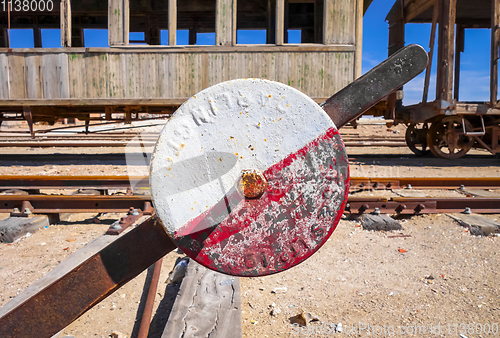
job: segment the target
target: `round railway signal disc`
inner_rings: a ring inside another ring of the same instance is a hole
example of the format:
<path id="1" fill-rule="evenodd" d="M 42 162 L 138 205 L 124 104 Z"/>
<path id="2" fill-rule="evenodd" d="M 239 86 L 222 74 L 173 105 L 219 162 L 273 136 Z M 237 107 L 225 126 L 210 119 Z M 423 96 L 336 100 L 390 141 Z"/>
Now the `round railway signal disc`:
<path id="1" fill-rule="evenodd" d="M 192 97 L 179 108 L 162 130 L 151 161 L 150 185 L 155 210 L 166 231 L 179 248 L 199 263 L 211 269 L 227 274 L 241 276 L 261 276 L 285 270 L 307 259 L 323 245 L 334 230 L 343 212 L 347 200 L 349 180 L 348 160 L 342 140 L 334 124 L 324 111 L 309 97 L 295 89 L 280 83 L 257 79 L 244 79 L 225 82 L 206 89 Z"/>

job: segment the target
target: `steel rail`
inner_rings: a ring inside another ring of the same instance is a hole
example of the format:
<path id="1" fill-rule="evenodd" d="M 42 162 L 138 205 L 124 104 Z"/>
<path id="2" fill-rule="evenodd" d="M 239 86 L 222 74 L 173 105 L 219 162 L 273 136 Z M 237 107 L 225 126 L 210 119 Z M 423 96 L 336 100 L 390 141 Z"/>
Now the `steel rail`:
<path id="1" fill-rule="evenodd" d="M 149 190 L 149 176 L 89 176 L 56 176 L 34 175 L 16 176 L 18 175 L 0 175 L 0 190 L 15 189 L 25 190 L 42 189 L 98 189 L 96 190 L 126 189 L 130 188 L 132 182 L 135 189 Z M 374 189 L 378 190 L 385 189 L 397 189 L 411 187 L 417 189 L 457 189 L 464 185 L 464 188 L 489 189 L 500 189 L 500 177 L 459 178 L 455 177 L 437 177 L 429 178 L 407 177 L 350 177 L 351 189 Z"/>
<path id="2" fill-rule="evenodd" d="M 151 196 L 145 196 L 104 195 L 23 195 L 0 195 L 0 213 L 8 213 L 23 214 L 27 207 L 31 213 L 46 214 L 69 213 L 104 213 L 109 212 L 124 213 L 128 212 L 131 208 L 142 210 L 146 214 L 151 214 Z"/>
<path id="3" fill-rule="evenodd" d="M 125 142 L 122 141 L 106 140 L 99 142 L 89 140 L 89 141 L 81 140 L 83 141 L 39 141 L 35 140 L 31 141 L 14 142 L 10 141 L 6 142 L 0 142 L 0 148 L 10 147 L 25 148 L 40 148 L 63 147 L 123 147 L 132 145 L 143 146 L 154 146 L 157 141 L 137 141 L 133 140 Z M 378 141 L 348 141 L 344 142 L 346 147 L 407 147 L 406 143 L 402 142 L 385 142 L 376 140 Z"/>
<path id="4" fill-rule="evenodd" d="M 0 195 L 0 213 L 11 213 L 16 207 L 21 215 L 27 207 L 33 213 L 44 214 L 67 213 L 93 213 L 116 212 L 125 213 L 131 208 L 143 210 L 145 214 L 152 214 L 151 196 L 97 195 L 93 196 L 83 195 Z M 377 208 L 383 213 L 417 214 L 461 212 L 467 207 L 478 213 L 500 213 L 500 198 L 467 197 L 461 198 L 411 198 L 401 197 L 381 198 L 349 196 L 346 210 L 352 213 L 362 213 L 373 212 Z"/>
<path id="5" fill-rule="evenodd" d="M 457 213 L 464 212 L 468 207 L 472 213 L 496 214 L 500 212 L 500 198 L 485 198 L 479 197 L 457 198 L 409 198 L 405 197 L 381 198 L 350 197 L 345 210 L 355 215 L 356 214 L 380 212 L 382 214 L 404 214 L 408 215 L 421 214 L 452 213 Z"/>
<path id="6" fill-rule="evenodd" d="M 462 187 L 464 188 L 487 189 L 500 189 L 500 177 L 485 177 L 473 178 L 467 177 L 463 178 L 455 177 L 434 177 L 430 178 L 408 177 L 394 178 L 374 177 L 370 178 L 364 177 L 350 177 L 351 189 L 374 189 L 378 190 L 389 189 L 411 188 L 420 189 L 458 189 Z"/>

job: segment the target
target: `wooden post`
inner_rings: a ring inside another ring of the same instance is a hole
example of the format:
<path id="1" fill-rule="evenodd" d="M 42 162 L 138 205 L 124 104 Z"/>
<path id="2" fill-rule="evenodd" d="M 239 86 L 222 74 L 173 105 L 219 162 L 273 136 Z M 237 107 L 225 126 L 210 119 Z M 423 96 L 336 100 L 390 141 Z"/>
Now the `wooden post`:
<path id="1" fill-rule="evenodd" d="M 492 0 L 491 35 L 491 61 L 490 88 L 490 101 L 493 107 L 497 104 L 498 78 L 498 70 L 500 42 L 500 4 L 498 0 Z"/>
<path id="2" fill-rule="evenodd" d="M 233 43 L 232 39 L 233 35 L 233 0 L 216 0 L 216 46 L 231 46 Z"/>
<path id="3" fill-rule="evenodd" d="M 275 38 L 276 42 L 276 45 L 283 45 L 284 43 L 284 23 L 285 5 L 285 1 L 283 0 L 276 0 L 276 34 Z"/>
<path id="4" fill-rule="evenodd" d="M 129 0 L 108 0 L 108 35 L 109 45 L 112 46 L 128 45 L 129 41 Z"/>
<path id="5" fill-rule="evenodd" d="M 464 44 L 465 26 L 457 24 L 456 43 L 455 67 L 454 72 L 455 72 L 454 79 L 454 99 L 458 101 L 459 99 L 459 94 L 460 72 L 460 64 L 461 54 L 464 50 Z"/>
<path id="6" fill-rule="evenodd" d="M 362 74 L 362 51 L 363 29 L 363 16 L 364 10 L 363 8 L 364 4 L 364 0 L 357 0 L 356 15 L 356 28 L 355 26 L 356 31 L 355 36 L 356 40 L 355 42 L 356 46 L 355 57 L 355 62 L 354 77 L 355 79 L 359 78 Z"/>
<path id="7" fill-rule="evenodd" d="M 72 24 L 71 17 L 71 9 L 70 0 L 61 0 L 60 7 L 60 21 L 61 43 L 61 47 L 72 47 L 71 39 L 72 41 L 71 34 L 71 22 Z"/>
<path id="8" fill-rule="evenodd" d="M 431 32 L 429 46 L 430 50 L 428 54 L 429 58 L 428 64 L 426 70 L 424 83 L 423 96 L 422 101 L 423 103 L 427 102 L 431 70 L 433 59 L 435 40 L 437 23 L 439 16 L 440 4 L 440 0 L 435 0 L 433 7 L 433 15 L 432 19 Z"/>
<path id="9" fill-rule="evenodd" d="M 400 49 L 404 47 L 405 43 L 405 30 L 404 11 L 401 5 L 402 1 L 397 1 L 394 6 L 392 14 L 389 18 L 389 39 L 388 54 L 389 56 L 395 53 Z M 395 113 L 396 107 L 402 106 L 402 102 L 400 101 L 397 102 L 396 93 L 391 93 L 388 98 L 388 110 L 385 119 L 395 119 Z"/>
<path id="10" fill-rule="evenodd" d="M 454 29 L 456 14 L 456 4 L 457 0 L 441 0 L 440 17 L 439 24 L 438 47 L 437 79 L 436 88 L 436 99 L 451 102 L 453 98 L 452 94 L 453 82 L 453 67 L 454 53 L 455 29 Z"/>
<path id="11" fill-rule="evenodd" d="M 177 23 L 177 0 L 168 0 L 168 43 L 171 47 L 176 45 Z"/>
<path id="12" fill-rule="evenodd" d="M 289 43 L 288 38 L 289 20 L 289 1 L 285 1 L 284 9 L 283 22 L 284 23 L 283 28 L 283 34 L 284 44 Z"/>
<path id="13" fill-rule="evenodd" d="M 232 32 L 231 37 L 232 45 L 236 45 L 237 41 L 237 0 L 232 0 Z"/>

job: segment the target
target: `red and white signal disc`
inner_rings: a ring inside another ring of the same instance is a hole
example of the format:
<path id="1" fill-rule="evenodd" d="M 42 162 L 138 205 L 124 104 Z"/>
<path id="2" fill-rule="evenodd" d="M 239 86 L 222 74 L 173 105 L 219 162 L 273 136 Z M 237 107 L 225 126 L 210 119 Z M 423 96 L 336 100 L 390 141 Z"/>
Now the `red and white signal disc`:
<path id="1" fill-rule="evenodd" d="M 192 97 L 180 107 L 164 127 L 157 144 L 151 162 L 150 184 L 155 210 L 164 227 L 175 243 L 189 256 L 204 266 L 223 273 L 240 276 L 261 276 L 285 270 L 305 260 L 323 245 L 335 228 L 343 212 L 347 198 L 349 181 L 348 161 L 343 143 L 334 124 L 324 111 L 311 99 L 295 89 L 280 83 L 258 79 L 243 79 L 224 82 L 206 89 Z"/>

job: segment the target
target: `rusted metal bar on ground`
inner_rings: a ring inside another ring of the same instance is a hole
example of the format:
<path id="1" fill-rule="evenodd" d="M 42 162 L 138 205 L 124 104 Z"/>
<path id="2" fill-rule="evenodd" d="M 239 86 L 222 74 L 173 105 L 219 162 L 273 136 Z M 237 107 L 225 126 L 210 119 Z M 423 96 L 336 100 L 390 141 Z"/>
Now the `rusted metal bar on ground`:
<path id="1" fill-rule="evenodd" d="M 150 208 L 151 196 L 98 195 L 96 196 L 82 195 L 0 195 L 0 213 L 10 213 L 16 208 L 22 211 L 25 204 L 31 205 L 30 209 L 32 213 L 46 214 L 59 213 L 102 213 L 106 212 L 125 213 L 131 208 L 143 210 L 146 215 L 147 213 L 146 209 Z"/>
<path id="2" fill-rule="evenodd" d="M 80 189 L 125 190 L 130 188 L 132 181 L 135 189 L 147 190 L 149 187 L 149 176 L 54 176 L 32 175 L 21 176 L 7 175 L 2 175 L 0 178 L 0 190 L 15 189 L 25 190 L 42 189 Z M 454 177 L 437 177 L 433 178 L 405 177 L 350 177 L 351 188 L 380 189 L 391 189 L 405 188 L 410 184 L 413 188 L 422 189 L 453 189 L 460 188 L 462 184 L 466 187 L 489 189 L 500 188 L 500 177 L 484 177 L 474 178 L 466 177 L 462 178 Z"/>
<path id="3" fill-rule="evenodd" d="M 405 147 L 408 145 L 404 142 L 388 142 L 372 141 L 352 142 L 346 141 L 348 142 L 344 142 L 345 147 Z"/>
<path id="4" fill-rule="evenodd" d="M 12 175 L 0 175 L 0 189 L 75 189 L 128 189 L 133 181 L 135 188 L 149 188 L 149 176 L 55 176 L 33 175 L 18 176 Z"/>
<path id="5" fill-rule="evenodd" d="M 389 93 L 396 90 L 423 71 L 427 65 L 428 59 L 427 54 L 421 46 L 415 45 L 410 45 L 400 50 L 349 85 L 341 90 L 321 104 L 323 108 L 332 119 L 336 126 L 340 128 L 355 119 L 382 99 Z"/>
<path id="6" fill-rule="evenodd" d="M 87 148 L 90 147 L 94 148 L 97 147 L 115 147 L 136 146 L 151 147 L 155 145 L 157 141 L 145 141 L 141 142 L 133 140 L 103 140 L 98 142 L 91 140 L 80 140 L 76 141 L 70 140 L 71 141 L 62 140 L 44 141 L 35 140 L 31 141 L 12 141 L 0 142 L 0 148 L 5 147 L 41 148 L 62 147 L 76 148 L 83 147 Z M 399 147 L 406 146 L 405 140 L 398 140 L 368 139 L 363 140 L 348 139 L 343 141 L 346 147 L 363 147 L 367 146 L 388 147 Z"/>
<path id="7" fill-rule="evenodd" d="M 0 213 L 11 213 L 15 207 L 22 211 L 27 207 L 34 213 L 47 214 L 68 212 L 75 213 L 122 212 L 126 212 L 132 207 L 139 210 L 143 210 L 145 215 L 153 212 L 150 204 L 151 196 L 98 196 L 72 195 L 68 196 L 54 195 L 0 195 Z M 426 213 L 449 212 L 445 210 L 461 210 L 467 206 L 479 210 L 476 212 L 500 212 L 500 198 L 426 198 L 416 199 L 408 198 L 404 201 L 400 198 L 383 199 L 359 197 L 351 197 L 347 200 L 351 202 L 351 212 L 360 208 L 363 204 L 376 202 L 382 213 L 394 212 L 401 203 L 408 203 L 405 213 L 415 213 L 411 210 L 421 203 L 426 206 Z M 371 182 L 371 184 L 387 185 L 391 184 L 393 188 L 401 188 L 398 181 L 381 180 L 381 182 Z M 435 180 L 436 186 L 427 186 L 427 188 L 439 189 L 438 180 Z M 480 180 L 471 183 L 481 184 Z M 417 182 L 410 180 L 402 183 Z M 367 186 L 366 190 L 375 188 Z M 467 185 L 470 189 L 473 185 Z M 430 202 L 432 205 L 425 204 Z M 418 203 L 414 205 L 410 203 Z"/>
<path id="8" fill-rule="evenodd" d="M 157 289 L 160 275 L 162 262 L 162 258 L 160 258 L 155 264 L 153 275 L 151 281 L 148 292 L 148 294 L 144 310 L 142 316 L 139 332 L 137 338 L 147 338 L 149 331 L 152 314 Z"/>
<path id="9" fill-rule="evenodd" d="M 23 301 L 16 302 L 16 298 L 0 310 L 0 337 L 31 338 L 35 337 L 46 338 L 51 337 L 143 271 L 149 266 L 169 252 L 176 248 L 161 225 L 154 217 L 150 217 L 135 228 L 113 242 L 67 273 L 57 277 L 43 288 L 25 297 Z"/>
<path id="10" fill-rule="evenodd" d="M 98 143 L 90 141 L 70 142 L 50 141 L 46 142 L 42 141 L 36 142 L 0 142 L 0 147 L 23 147 L 34 148 L 32 147 L 41 148 L 64 147 L 83 147 L 87 148 L 92 147 L 92 148 L 99 147 L 117 147 L 122 148 L 131 145 L 135 145 L 139 146 L 142 144 L 135 142 L 126 142 L 106 141 L 98 142 Z M 156 142 L 145 142 L 141 145 L 146 146 L 154 146 Z"/>
<path id="11" fill-rule="evenodd" d="M 411 187 L 417 189 L 456 189 L 462 186 L 469 188 L 480 188 L 485 189 L 500 188 L 500 177 L 463 178 L 417 178 L 376 178 L 350 177 L 351 189 L 374 189 L 378 190 L 389 189 L 398 189 Z"/>
<path id="12" fill-rule="evenodd" d="M 424 214 L 447 213 L 456 213 L 463 212 L 467 207 L 474 213 L 500 213 L 500 198 L 397 198 L 397 197 L 389 199 L 378 198 L 350 197 L 345 210 L 355 214 L 376 212 L 375 207 L 382 214 Z"/>

